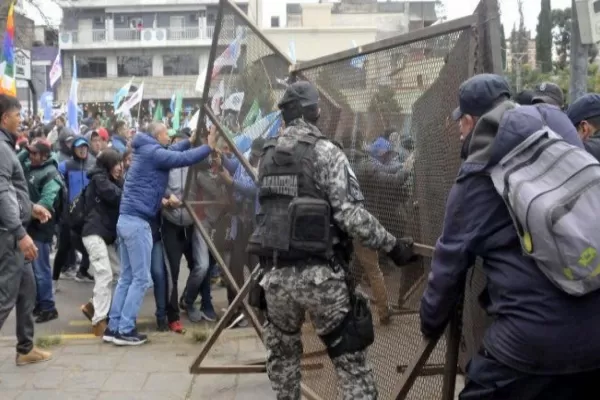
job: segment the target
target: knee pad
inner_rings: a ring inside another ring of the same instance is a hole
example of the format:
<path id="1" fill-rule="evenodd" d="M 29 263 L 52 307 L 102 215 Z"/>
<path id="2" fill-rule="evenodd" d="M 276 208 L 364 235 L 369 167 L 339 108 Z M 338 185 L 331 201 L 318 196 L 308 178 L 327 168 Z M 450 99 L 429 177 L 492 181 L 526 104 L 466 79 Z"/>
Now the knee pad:
<path id="1" fill-rule="evenodd" d="M 327 334 L 320 337 L 326 346 L 329 357 L 333 359 L 345 354 L 353 353 L 364 350 L 374 342 L 374 331 L 371 312 L 369 308 L 367 300 L 361 295 L 357 293 L 352 296 L 351 303 L 351 309 L 347 314 L 343 321 L 334 330 Z"/>

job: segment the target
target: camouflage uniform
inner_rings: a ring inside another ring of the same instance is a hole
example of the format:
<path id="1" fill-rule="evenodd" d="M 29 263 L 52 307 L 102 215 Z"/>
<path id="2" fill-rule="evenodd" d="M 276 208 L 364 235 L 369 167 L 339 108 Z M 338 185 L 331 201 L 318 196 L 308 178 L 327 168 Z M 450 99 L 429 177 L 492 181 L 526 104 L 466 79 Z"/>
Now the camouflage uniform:
<path id="1" fill-rule="evenodd" d="M 268 351 L 267 372 L 278 399 L 300 400 L 300 363 L 303 350 L 300 331 L 307 311 L 318 335 L 327 334 L 341 324 L 350 309 L 348 290 L 342 269 L 325 264 L 284 267 L 267 271 L 260 284 L 265 290 L 269 321 L 265 328 L 265 345 Z M 338 226 L 366 247 L 391 251 L 397 240 L 361 205 L 364 199 L 357 180 L 343 151 L 327 140 L 319 140 L 315 146 L 315 181 L 317 187 L 325 193 L 330 203 L 334 219 Z M 376 399 L 378 394 L 372 370 L 367 364 L 365 351 L 342 355 L 332 360 L 338 376 L 344 399 Z M 287 140 L 292 147 L 299 136 L 311 133 L 321 135 L 317 128 L 301 119 L 297 119 L 288 126 L 279 138 L 279 142 Z"/>

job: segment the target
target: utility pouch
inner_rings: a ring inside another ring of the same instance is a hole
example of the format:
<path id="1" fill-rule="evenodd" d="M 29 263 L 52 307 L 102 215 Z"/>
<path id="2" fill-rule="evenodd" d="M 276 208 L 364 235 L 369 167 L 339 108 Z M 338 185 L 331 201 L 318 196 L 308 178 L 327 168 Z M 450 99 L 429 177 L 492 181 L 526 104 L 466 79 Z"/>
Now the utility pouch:
<path id="1" fill-rule="evenodd" d="M 309 198 L 295 198 L 290 203 L 288 209 L 288 213 L 290 225 L 290 247 L 297 250 L 304 251 L 313 254 L 328 254 L 331 250 L 331 209 L 329 203 L 321 199 Z"/>

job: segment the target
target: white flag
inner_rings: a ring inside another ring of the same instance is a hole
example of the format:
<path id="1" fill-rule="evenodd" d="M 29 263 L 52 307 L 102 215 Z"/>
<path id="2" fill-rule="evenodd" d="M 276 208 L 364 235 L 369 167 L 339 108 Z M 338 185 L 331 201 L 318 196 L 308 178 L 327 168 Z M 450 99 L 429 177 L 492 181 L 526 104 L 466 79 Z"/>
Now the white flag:
<path id="1" fill-rule="evenodd" d="M 187 127 L 193 130 L 195 130 L 197 127 L 200 111 L 200 109 L 198 109 L 194 114 L 187 124 Z"/>
<path id="2" fill-rule="evenodd" d="M 216 116 L 220 115 L 221 107 L 221 101 L 225 94 L 224 81 L 225 80 L 221 80 L 217 92 L 213 95 L 211 103 L 211 108 L 213 112 Z"/>
<path id="3" fill-rule="evenodd" d="M 49 72 L 50 84 L 51 89 L 61 77 L 62 75 L 62 67 L 61 62 L 60 51 L 59 51 L 55 59 Z"/>
<path id="4" fill-rule="evenodd" d="M 144 88 L 144 83 L 142 83 L 136 92 L 128 99 L 123 103 L 115 113 L 116 114 L 125 113 L 142 101 Z"/>
<path id="5" fill-rule="evenodd" d="M 204 89 L 205 82 L 206 80 L 207 68 L 204 68 L 198 76 L 195 88 L 196 92 L 198 92 L 202 93 Z"/>
<path id="6" fill-rule="evenodd" d="M 244 92 L 237 92 L 239 93 L 234 93 L 229 96 L 225 101 L 223 104 L 222 108 L 225 110 L 230 109 L 228 110 L 233 110 L 239 112 L 241 109 L 243 103 L 244 97 Z"/>

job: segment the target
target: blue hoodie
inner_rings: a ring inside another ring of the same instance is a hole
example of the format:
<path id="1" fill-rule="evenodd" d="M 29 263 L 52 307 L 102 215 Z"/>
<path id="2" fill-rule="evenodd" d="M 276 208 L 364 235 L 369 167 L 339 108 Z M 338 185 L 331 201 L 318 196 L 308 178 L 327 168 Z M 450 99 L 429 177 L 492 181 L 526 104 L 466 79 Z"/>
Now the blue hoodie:
<path id="1" fill-rule="evenodd" d="M 135 216 L 151 222 L 156 216 L 161 206 L 161 201 L 167 187 L 170 169 L 190 166 L 203 160 L 211 153 L 211 148 L 206 145 L 190 149 L 190 140 L 182 141 L 168 148 L 163 147 L 155 138 L 145 133 L 137 133 L 133 139 L 132 145 L 133 153 L 132 162 L 125 183 L 120 208 L 120 214 Z"/>
<path id="2" fill-rule="evenodd" d="M 463 289 L 464 281 L 468 268 L 474 264 L 476 257 L 481 257 L 487 278 L 487 301 L 482 305 L 495 320 L 486 332 L 483 345 L 490 354 L 503 364 L 525 373 L 550 375 L 567 374 L 596 369 L 600 366 L 600 326 L 600 290 L 581 297 L 570 296 L 553 285 L 542 273 L 532 260 L 523 255 L 518 237 L 506 207 L 486 171 L 527 137 L 542 128 L 541 112 L 548 126 L 570 143 L 579 147 L 583 145 L 567 116 L 559 109 L 550 105 L 534 106 L 515 107 L 507 101 L 480 119 L 471 139 L 468 157 L 461 167 L 456 181 L 449 194 L 442 234 L 436 245 L 427 287 L 422 299 L 421 308 L 422 331 L 426 334 L 439 333 L 450 316 Z"/>

